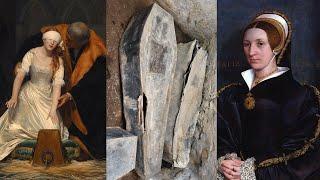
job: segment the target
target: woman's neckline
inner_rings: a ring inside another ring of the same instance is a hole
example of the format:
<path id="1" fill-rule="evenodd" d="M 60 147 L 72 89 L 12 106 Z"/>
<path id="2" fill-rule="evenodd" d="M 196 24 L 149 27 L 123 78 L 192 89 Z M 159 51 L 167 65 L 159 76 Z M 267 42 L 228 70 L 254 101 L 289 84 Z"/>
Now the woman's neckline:
<path id="1" fill-rule="evenodd" d="M 244 80 L 248 87 L 249 91 L 252 89 L 252 84 L 254 80 L 254 73 L 253 69 L 249 69 L 245 71 L 244 71 L 241 73 L 242 77 Z M 261 80 L 255 87 L 261 83 L 269 79 L 277 77 L 281 75 L 290 70 L 288 67 L 277 67 L 277 71 L 266 77 Z"/>
<path id="2" fill-rule="evenodd" d="M 51 59 L 49 58 L 51 57 L 47 58 L 51 60 L 48 61 L 50 62 L 45 63 L 45 61 L 43 61 L 42 57 L 38 56 L 41 54 L 38 54 L 42 52 L 40 52 L 41 48 L 40 50 L 41 47 L 36 47 L 38 48 L 34 48 L 34 54 L 37 60 L 35 60 L 37 61 L 32 63 L 34 66 L 35 67 L 38 69 L 47 70 L 51 70 L 52 66 L 51 68 L 52 58 Z M 41 55 L 43 55 L 42 53 Z"/>

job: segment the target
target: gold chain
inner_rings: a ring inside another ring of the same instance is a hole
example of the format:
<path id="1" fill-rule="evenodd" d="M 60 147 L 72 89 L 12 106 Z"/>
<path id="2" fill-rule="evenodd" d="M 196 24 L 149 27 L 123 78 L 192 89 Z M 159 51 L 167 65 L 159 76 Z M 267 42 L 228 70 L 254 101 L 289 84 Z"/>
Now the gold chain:
<path id="1" fill-rule="evenodd" d="M 254 80 L 252 86 L 252 87 L 256 86 L 258 84 L 265 78 L 271 75 L 277 71 L 279 69 L 275 68 L 273 71 L 264 76 L 260 78 L 256 78 L 256 75 Z"/>

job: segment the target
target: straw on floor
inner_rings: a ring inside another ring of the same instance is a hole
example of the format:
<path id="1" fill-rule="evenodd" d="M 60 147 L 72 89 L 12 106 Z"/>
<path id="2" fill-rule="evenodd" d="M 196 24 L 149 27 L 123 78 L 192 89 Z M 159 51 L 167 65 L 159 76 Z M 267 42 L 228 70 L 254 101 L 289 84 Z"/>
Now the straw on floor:
<path id="1" fill-rule="evenodd" d="M 72 161 L 71 163 L 61 167 L 51 167 L 47 168 L 43 167 L 35 167 L 31 165 L 30 161 L 14 160 L 8 160 L 4 162 L 0 162 L 0 178 L 11 179 L 70 179 L 82 179 L 80 180 L 87 179 L 106 179 L 106 161 L 99 161 L 93 160 L 80 162 L 76 161 Z"/>

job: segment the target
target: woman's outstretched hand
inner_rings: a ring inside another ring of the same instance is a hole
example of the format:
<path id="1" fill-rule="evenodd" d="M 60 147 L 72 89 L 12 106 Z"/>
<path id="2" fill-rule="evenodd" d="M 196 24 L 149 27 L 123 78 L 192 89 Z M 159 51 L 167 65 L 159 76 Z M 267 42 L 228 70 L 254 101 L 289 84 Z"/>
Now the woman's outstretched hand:
<path id="1" fill-rule="evenodd" d="M 70 93 L 67 93 L 63 94 L 63 95 L 59 97 L 58 104 L 58 108 L 64 105 L 64 104 L 72 99 L 72 95 Z"/>
<path id="2" fill-rule="evenodd" d="M 12 98 L 8 101 L 6 103 L 7 108 L 15 108 L 17 104 L 17 98 L 10 97 Z"/>
<path id="3" fill-rule="evenodd" d="M 225 177 L 229 180 L 240 180 L 241 175 L 240 172 L 240 168 L 243 161 L 237 159 L 234 159 L 230 160 L 224 160 L 221 162 L 221 166 L 218 168 L 220 168 L 220 172 L 222 172 Z"/>

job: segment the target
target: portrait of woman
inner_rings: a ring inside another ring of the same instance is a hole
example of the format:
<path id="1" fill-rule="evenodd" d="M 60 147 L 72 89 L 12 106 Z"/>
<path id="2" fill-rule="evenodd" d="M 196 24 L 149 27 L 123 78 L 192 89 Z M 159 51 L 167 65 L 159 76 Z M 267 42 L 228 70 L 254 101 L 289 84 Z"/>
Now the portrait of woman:
<path id="1" fill-rule="evenodd" d="M 37 134 L 40 129 L 60 129 L 60 134 L 62 139 L 68 139 L 69 134 L 67 129 L 63 124 L 60 116 L 57 110 L 58 99 L 61 93 L 61 87 L 64 83 L 63 77 L 64 73 L 63 61 L 59 55 L 60 49 L 61 37 L 59 33 L 53 29 L 44 32 L 42 37 L 43 41 L 43 46 L 37 47 L 30 50 L 26 53 L 22 60 L 21 66 L 17 68 L 16 76 L 14 81 L 11 99 L 6 102 L 6 105 L 8 109 L 0 118 L 0 160 L 2 160 L 12 152 L 16 146 L 25 140 L 30 139 L 37 139 Z M 22 84 L 26 74 L 30 74 L 30 80 Z"/>
<path id="2" fill-rule="evenodd" d="M 218 179 L 277 179 L 281 180 L 300 179 L 313 179 L 320 169 L 320 156 L 319 135 L 320 131 L 319 116 L 319 93 L 316 88 L 298 83 L 293 77 L 290 67 L 282 67 L 281 64 L 289 64 L 290 44 L 292 29 L 291 24 L 286 16 L 278 12 L 266 12 L 256 16 L 243 30 L 243 52 L 251 68 L 241 73 L 242 82 L 228 85 L 218 91 L 218 120 L 217 125 L 218 145 Z"/>

